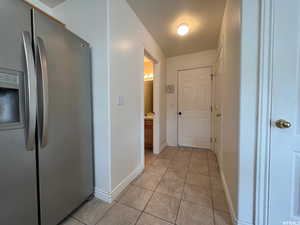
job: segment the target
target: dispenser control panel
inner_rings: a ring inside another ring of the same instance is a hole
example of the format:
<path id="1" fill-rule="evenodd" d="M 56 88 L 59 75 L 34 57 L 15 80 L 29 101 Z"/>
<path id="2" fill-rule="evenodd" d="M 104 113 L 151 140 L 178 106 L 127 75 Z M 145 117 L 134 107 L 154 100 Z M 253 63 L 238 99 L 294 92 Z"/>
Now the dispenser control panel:
<path id="1" fill-rule="evenodd" d="M 0 72 L 0 85 L 1 87 L 5 87 L 9 88 L 18 89 L 19 87 L 19 78 L 17 74 L 16 75 L 14 74 L 8 74 Z"/>

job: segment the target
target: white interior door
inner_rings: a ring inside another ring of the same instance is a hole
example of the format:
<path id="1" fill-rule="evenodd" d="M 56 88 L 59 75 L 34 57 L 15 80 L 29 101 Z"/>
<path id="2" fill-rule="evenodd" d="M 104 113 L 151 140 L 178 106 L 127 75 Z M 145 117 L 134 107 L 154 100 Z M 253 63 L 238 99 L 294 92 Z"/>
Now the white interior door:
<path id="1" fill-rule="evenodd" d="M 180 71 L 178 77 L 179 81 L 178 96 L 178 141 L 180 146 L 186 146 L 202 148 L 210 148 L 211 142 L 211 68 L 198 68 L 200 69 L 195 69 Z"/>
<path id="2" fill-rule="evenodd" d="M 274 26 L 274 42 L 272 47 L 273 53 L 272 73 L 273 77 L 272 90 L 271 121 L 270 167 L 269 190 L 269 225 L 300 224 L 300 72 L 299 74 L 300 64 L 299 54 L 300 52 L 300 40 L 299 36 L 300 28 L 300 0 L 294 0 L 284 1 L 280 0 L 274 0 Z M 279 124 L 280 119 L 285 120 Z"/>

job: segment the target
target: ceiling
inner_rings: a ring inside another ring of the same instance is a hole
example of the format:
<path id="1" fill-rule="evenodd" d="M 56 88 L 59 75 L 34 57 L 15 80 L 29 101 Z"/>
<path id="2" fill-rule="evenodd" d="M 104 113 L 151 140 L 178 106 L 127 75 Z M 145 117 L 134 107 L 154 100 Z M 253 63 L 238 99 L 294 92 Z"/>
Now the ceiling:
<path id="1" fill-rule="evenodd" d="M 159 44 L 166 55 L 168 57 L 191 53 L 211 49 L 217 48 L 218 39 L 222 21 L 226 0 L 127 0 L 130 5 L 145 26 Z M 190 27 L 191 31 L 187 36 L 178 36 L 176 32 L 178 26 L 183 23 L 187 23 Z"/>
<path id="2" fill-rule="evenodd" d="M 60 4 L 65 1 L 67 0 L 40 0 L 41 2 L 52 8 Z"/>

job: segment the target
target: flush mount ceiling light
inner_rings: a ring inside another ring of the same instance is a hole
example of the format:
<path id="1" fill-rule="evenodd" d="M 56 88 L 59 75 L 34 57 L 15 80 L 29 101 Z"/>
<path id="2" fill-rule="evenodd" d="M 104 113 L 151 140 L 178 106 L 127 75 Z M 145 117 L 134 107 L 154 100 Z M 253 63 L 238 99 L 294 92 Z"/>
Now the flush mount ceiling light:
<path id="1" fill-rule="evenodd" d="M 177 34 L 181 36 L 184 36 L 188 34 L 190 30 L 189 26 L 186 24 L 183 24 L 179 25 L 179 26 L 177 30 Z"/>

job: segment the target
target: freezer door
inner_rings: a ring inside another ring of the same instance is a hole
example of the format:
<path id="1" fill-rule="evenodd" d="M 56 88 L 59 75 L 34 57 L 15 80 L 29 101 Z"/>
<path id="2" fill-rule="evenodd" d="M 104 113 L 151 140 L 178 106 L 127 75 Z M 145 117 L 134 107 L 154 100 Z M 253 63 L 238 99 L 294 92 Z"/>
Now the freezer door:
<path id="1" fill-rule="evenodd" d="M 18 0 L 1 0 L 0 3 L 0 106 L 0 224 L 11 225 L 37 225 L 38 223 L 36 169 L 35 153 L 35 127 L 36 121 L 34 103 L 36 99 L 29 98 L 34 92 L 35 77 L 33 61 L 31 30 L 31 13 L 30 8 Z"/>
<path id="2" fill-rule="evenodd" d="M 92 115 L 91 92 L 90 50 L 87 43 L 83 41 L 67 30 L 60 24 L 37 11 L 34 11 L 34 29 L 37 51 L 37 66 L 38 74 L 39 100 L 39 115 L 38 124 L 40 148 L 38 152 L 39 156 L 39 173 L 41 212 L 42 225 L 56 225 L 89 197 L 93 192 L 93 170 L 92 147 Z"/>

